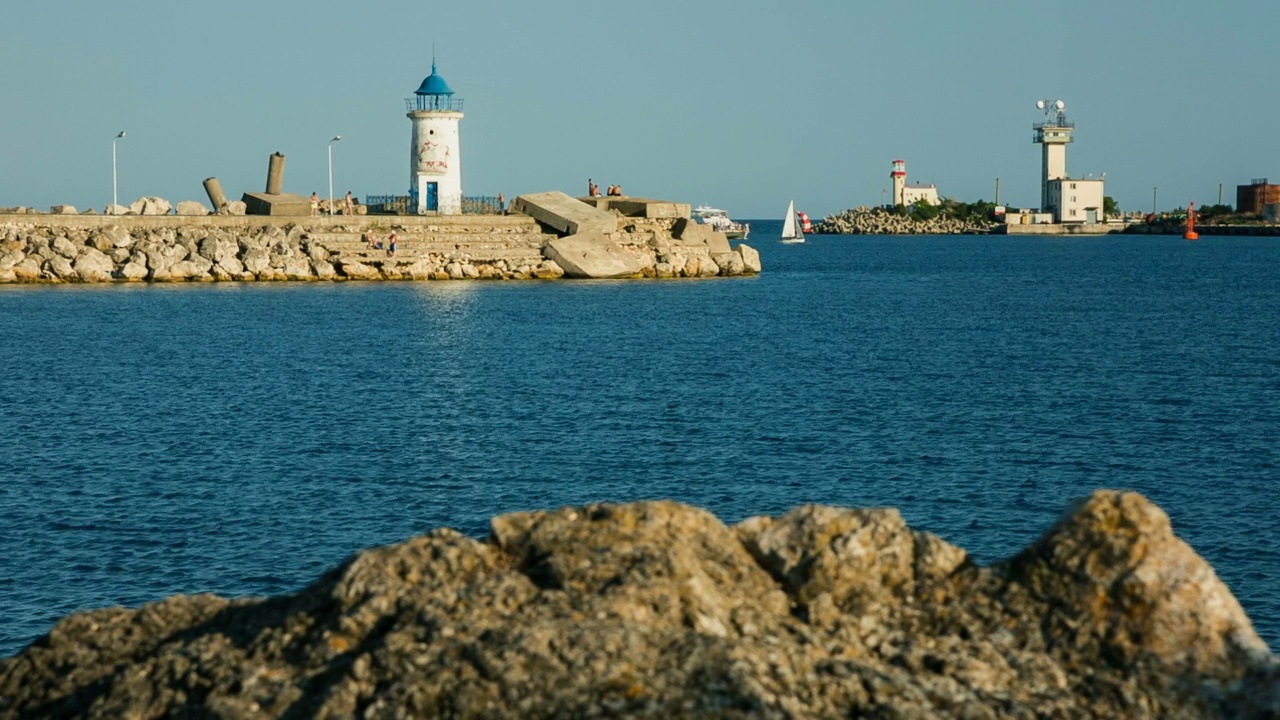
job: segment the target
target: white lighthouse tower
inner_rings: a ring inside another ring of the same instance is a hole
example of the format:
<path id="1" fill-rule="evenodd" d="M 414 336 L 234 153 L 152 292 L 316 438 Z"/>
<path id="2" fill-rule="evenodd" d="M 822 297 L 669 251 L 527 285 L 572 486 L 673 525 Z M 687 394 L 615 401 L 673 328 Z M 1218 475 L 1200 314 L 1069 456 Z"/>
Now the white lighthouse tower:
<path id="1" fill-rule="evenodd" d="M 1061 180 L 1067 178 L 1066 162 L 1066 144 L 1073 142 L 1074 123 L 1067 120 L 1065 112 L 1065 103 L 1061 100 L 1053 101 L 1041 100 L 1036 102 L 1036 107 L 1046 113 L 1044 122 L 1033 124 L 1033 142 L 1042 145 L 1042 196 L 1040 208 L 1042 212 L 1053 212 L 1058 209 L 1051 195 L 1050 183 L 1054 180 Z"/>
<path id="2" fill-rule="evenodd" d="M 898 159 L 892 161 L 891 181 L 892 185 L 892 200 L 891 205 L 905 205 L 904 199 L 905 183 L 907 174 L 905 168 L 905 160 Z"/>
<path id="3" fill-rule="evenodd" d="M 410 197 L 412 206 L 418 214 L 432 213 L 445 215 L 462 214 L 462 203 L 459 122 L 463 117 L 462 109 L 463 101 L 454 97 L 454 92 L 437 72 L 434 57 L 430 75 L 423 80 L 414 97 L 406 99 L 407 117 L 412 121 L 412 131 L 410 161 Z"/>

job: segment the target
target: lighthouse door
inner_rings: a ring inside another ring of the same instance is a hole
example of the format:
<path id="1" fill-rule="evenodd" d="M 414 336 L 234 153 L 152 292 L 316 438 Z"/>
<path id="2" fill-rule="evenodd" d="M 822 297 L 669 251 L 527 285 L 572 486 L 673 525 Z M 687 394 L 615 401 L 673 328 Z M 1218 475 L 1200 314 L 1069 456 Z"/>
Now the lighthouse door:
<path id="1" fill-rule="evenodd" d="M 429 211 L 439 211 L 438 183 L 434 182 L 427 182 L 427 198 L 426 209 Z"/>

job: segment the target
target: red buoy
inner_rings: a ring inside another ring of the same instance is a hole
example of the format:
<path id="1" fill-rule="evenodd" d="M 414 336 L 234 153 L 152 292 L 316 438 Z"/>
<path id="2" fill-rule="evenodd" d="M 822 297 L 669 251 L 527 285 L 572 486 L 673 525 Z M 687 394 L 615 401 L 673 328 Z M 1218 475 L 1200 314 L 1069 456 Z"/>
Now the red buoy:
<path id="1" fill-rule="evenodd" d="M 1199 236 L 1194 230 L 1195 220 L 1194 201 L 1189 204 L 1187 215 L 1186 228 L 1184 235 L 1184 239 L 1189 240 L 1198 240 Z"/>

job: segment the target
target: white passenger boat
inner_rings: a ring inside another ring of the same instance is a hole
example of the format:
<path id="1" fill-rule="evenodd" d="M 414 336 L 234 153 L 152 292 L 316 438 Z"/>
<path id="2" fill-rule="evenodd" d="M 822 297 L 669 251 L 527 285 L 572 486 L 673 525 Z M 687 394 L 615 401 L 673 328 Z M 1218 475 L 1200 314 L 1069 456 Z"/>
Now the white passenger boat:
<path id="1" fill-rule="evenodd" d="M 701 223 L 709 225 L 716 230 L 725 233 L 729 240 L 746 240 L 750 231 L 749 224 L 736 222 L 730 219 L 724 210 L 705 205 L 701 205 L 693 210 L 691 214 L 692 219 Z"/>

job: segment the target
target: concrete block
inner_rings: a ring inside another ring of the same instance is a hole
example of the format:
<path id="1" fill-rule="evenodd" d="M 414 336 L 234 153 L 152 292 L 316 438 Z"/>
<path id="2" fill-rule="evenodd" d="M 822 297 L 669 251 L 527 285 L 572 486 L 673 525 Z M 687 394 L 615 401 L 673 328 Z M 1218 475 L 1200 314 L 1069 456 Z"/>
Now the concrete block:
<path id="1" fill-rule="evenodd" d="M 675 223 L 672 232 L 679 244 L 686 247 L 705 248 L 708 253 L 713 255 L 732 251 L 731 250 L 727 236 L 709 226 L 687 218 L 682 218 Z"/>
<path id="2" fill-rule="evenodd" d="M 563 269 L 566 276 L 573 278 L 607 278 L 630 277 L 642 273 L 644 268 L 652 266 L 654 259 L 650 256 L 628 252 L 603 233 L 586 233 L 551 240 L 543 250 L 544 257 L 553 261 Z"/>
<path id="3" fill-rule="evenodd" d="M 586 204 L 562 192 L 555 191 L 518 196 L 512 203 L 511 211 L 532 217 L 540 223 L 554 229 L 563 235 L 568 236 L 584 233 L 607 233 L 616 231 L 617 222 L 614 216 L 609 213 Z"/>
<path id="4" fill-rule="evenodd" d="M 286 216 L 309 216 L 311 207 L 309 198 L 300 195 L 289 193 L 276 194 L 258 193 L 244 193 L 242 198 L 248 215 Z"/>
<path id="5" fill-rule="evenodd" d="M 617 211 L 627 217 L 650 218 L 688 218 L 691 212 L 689 203 L 678 203 L 640 198 L 615 197 L 610 199 L 608 207 Z"/>

